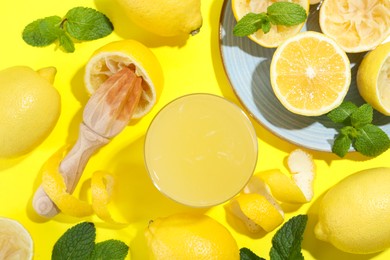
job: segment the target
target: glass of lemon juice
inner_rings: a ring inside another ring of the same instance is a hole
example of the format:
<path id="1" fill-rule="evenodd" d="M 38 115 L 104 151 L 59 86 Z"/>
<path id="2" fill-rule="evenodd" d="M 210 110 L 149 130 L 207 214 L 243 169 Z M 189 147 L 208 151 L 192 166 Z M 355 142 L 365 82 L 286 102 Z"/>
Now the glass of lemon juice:
<path id="1" fill-rule="evenodd" d="M 158 190 L 175 201 L 188 206 L 197 207 L 208 207 L 220 204 L 230 199 L 242 190 L 253 174 L 257 161 L 257 154 L 258 150 L 256 133 L 248 117 L 238 106 L 224 98 L 216 95 L 199 93 L 180 97 L 172 101 L 159 111 L 149 126 L 145 140 L 145 164 L 152 181 Z"/>

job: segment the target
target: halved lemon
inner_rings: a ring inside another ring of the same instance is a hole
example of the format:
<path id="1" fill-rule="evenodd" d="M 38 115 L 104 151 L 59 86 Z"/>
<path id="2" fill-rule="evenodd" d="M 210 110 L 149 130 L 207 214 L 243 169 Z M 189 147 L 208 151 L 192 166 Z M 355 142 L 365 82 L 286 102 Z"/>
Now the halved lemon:
<path id="1" fill-rule="evenodd" d="M 272 87 L 276 96 L 284 107 L 288 110 L 296 114 L 307 116 L 317 116 L 325 114 L 340 105 L 348 91 L 351 80 L 351 72 L 349 59 L 346 54 L 338 45 L 335 41 L 323 34 L 316 32 L 309 31 L 302 32 L 288 39 L 278 47 L 273 56 L 270 69 L 270 78 Z"/>
<path id="2" fill-rule="evenodd" d="M 301 29 L 305 23 L 298 24 L 300 25 L 290 26 L 272 25 L 270 31 L 266 34 L 261 30 L 259 30 L 253 34 L 247 37 L 255 42 L 260 45 L 264 47 L 270 48 L 274 48 L 278 46 L 285 40 L 292 36 L 297 34 Z M 267 11 L 267 7 L 276 2 L 282 2 L 286 0 L 232 0 L 232 8 L 235 19 L 238 21 L 248 13 L 261 13 Z M 308 14 L 309 6 L 309 0 L 292 0 L 287 2 L 292 2 L 301 5 L 306 11 Z"/>
<path id="3" fill-rule="evenodd" d="M 86 88 L 90 94 L 94 93 L 96 89 L 112 75 L 113 75 L 124 67 L 132 68 L 137 76 L 141 76 L 143 80 L 142 85 L 143 91 L 140 100 L 134 113 L 132 118 L 140 118 L 148 113 L 152 108 L 156 102 L 162 90 L 163 84 L 163 72 L 160 64 L 157 58 L 149 48 L 137 41 L 128 39 L 129 40 L 121 40 L 109 43 L 96 50 L 88 62 L 86 66 L 84 79 Z"/>
<path id="4" fill-rule="evenodd" d="M 4 217 L 0 217 L 0 259 L 23 259 L 28 260 L 32 259 L 33 253 L 33 241 L 29 233 L 26 229 L 21 223 L 16 220 Z"/>
<path id="5" fill-rule="evenodd" d="M 366 102 L 370 104 L 377 110 L 385 115 L 390 116 L 390 41 L 377 47 L 366 55 L 359 66 L 357 74 L 357 84 L 360 95 L 364 98 Z"/>
<path id="6" fill-rule="evenodd" d="M 319 16 L 319 21 L 322 32 L 335 40 L 346 52 L 353 53 L 368 51 L 373 49 L 384 41 L 390 34 L 390 0 L 324 0 L 321 5 Z"/>

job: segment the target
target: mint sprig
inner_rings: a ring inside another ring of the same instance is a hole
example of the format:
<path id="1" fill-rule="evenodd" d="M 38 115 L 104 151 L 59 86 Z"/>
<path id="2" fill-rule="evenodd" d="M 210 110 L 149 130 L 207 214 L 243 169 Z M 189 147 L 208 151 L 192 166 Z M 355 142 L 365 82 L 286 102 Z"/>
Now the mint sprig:
<path id="1" fill-rule="evenodd" d="M 240 260 L 267 260 L 258 256 L 253 252 L 249 249 L 244 247 L 240 249 Z"/>
<path id="2" fill-rule="evenodd" d="M 276 2 L 267 7 L 267 12 L 257 13 L 249 13 L 242 17 L 233 28 L 233 33 L 235 36 L 242 37 L 250 35 L 261 29 L 265 34 L 269 32 L 272 25 L 294 26 L 302 23 L 306 20 L 307 16 L 306 10 L 300 5 L 295 3 L 287 2 Z"/>
<path id="3" fill-rule="evenodd" d="M 76 7 L 69 10 L 63 18 L 56 16 L 51 16 L 34 21 L 26 26 L 23 31 L 22 36 L 23 40 L 28 44 L 32 46 L 39 47 L 47 46 L 58 41 L 59 46 L 63 48 L 65 52 L 75 52 L 74 40 L 83 41 L 90 41 L 105 37 L 113 31 L 113 26 L 110 20 L 102 13 L 91 8 L 83 7 Z"/>
<path id="4" fill-rule="evenodd" d="M 358 152 L 369 157 L 374 157 L 381 154 L 390 148 L 390 139 L 386 133 L 376 125 L 372 124 L 373 118 L 373 110 L 372 106 L 368 104 L 364 104 L 359 107 L 349 101 L 344 102 L 338 107 L 327 114 L 328 117 L 334 122 L 343 124 L 343 125 L 335 139 L 331 151 L 340 157 L 344 157 L 348 152 L 351 146 Z"/>
<path id="5" fill-rule="evenodd" d="M 298 215 L 288 220 L 276 233 L 272 240 L 272 247 L 270 251 L 270 256 L 271 260 L 299 260 L 304 258 L 301 252 L 301 245 L 303 238 L 303 234 L 305 230 L 308 219 L 307 215 Z"/>
<path id="6" fill-rule="evenodd" d="M 84 260 L 110 259 L 115 260 L 120 260 L 125 259 L 129 248 L 126 244 L 121 241 L 112 239 L 101 242 L 95 244 L 96 232 L 94 224 L 89 222 L 82 222 L 70 228 L 58 239 L 53 248 L 52 255 L 52 259 L 59 260 L 77 259 Z"/>
<path id="7" fill-rule="evenodd" d="M 288 220 L 281 228 L 277 231 L 272 239 L 272 245 L 271 249 L 269 253 L 271 260 L 300 260 L 304 258 L 301 252 L 301 245 L 303 238 L 303 234 L 305 230 L 308 219 L 308 215 L 297 215 Z M 265 259 L 258 256 L 250 250 L 244 247 L 240 249 L 240 260 L 262 260 Z"/>

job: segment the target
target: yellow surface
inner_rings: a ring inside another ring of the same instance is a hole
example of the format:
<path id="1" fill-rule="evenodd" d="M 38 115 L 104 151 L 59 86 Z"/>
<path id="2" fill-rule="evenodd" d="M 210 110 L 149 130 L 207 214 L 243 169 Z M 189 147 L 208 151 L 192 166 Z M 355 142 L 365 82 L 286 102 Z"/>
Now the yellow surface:
<path id="1" fill-rule="evenodd" d="M 36 69 L 49 66 L 57 66 L 58 72 L 54 84 L 61 94 L 62 110 L 58 123 L 51 134 L 39 147 L 29 154 L 20 158 L 9 160 L 0 159 L 0 215 L 18 220 L 28 229 L 34 241 L 35 259 L 50 259 L 52 248 L 57 239 L 70 227 L 83 220 L 59 215 L 50 221 L 35 217 L 31 209 L 31 198 L 40 181 L 39 170 L 46 160 L 66 143 L 74 143 L 78 135 L 78 126 L 81 121 L 82 110 L 87 100 L 88 96 L 83 85 L 83 67 L 94 50 L 108 42 L 124 38 L 132 38 L 140 41 L 152 49 L 164 68 L 165 84 L 164 90 L 158 103 L 149 115 L 133 123 L 91 158 L 80 181 L 75 194 L 82 197 L 89 196 L 89 184 L 92 173 L 97 170 L 103 170 L 112 173 L 118 180 L 118 185 L 113 194 L 112 210 L 113 218 L 119 221 L 124 220 L 130 223 L 125 228 L 102 223 L 96 216 L 89 220 L 93 220 L 97 226 L 97 242 L 112 238 L 121 240 L 129 244 L 133 259 L 146 259 L 146 244 L 143 234 L 149 220 L 158 217 L 191 210 L 168 199 L 157 191 L 148 177 L 143 161 L 143 144 L 145 132 L 154 115 L 168 102 L 175 98 L 188 93 L 205 92 L 221 95 L 239 104 L 231 88 L 224 72 L 219 52 L 219 18 L 223 0 L 202 0 L 204 24 L 199 34 L 188 39 L 178 38 L 163 39 L 145 32 L 131 23 L 111 0 L 74 0 L 60 1 L 38 0 L 4 1 L 0 12 L 1 36 L 0 47 L 0 70 L 15 65 L 26 65 Z M 313 234 L 319 200 L 325 191 L 340 180 L 353 172 L 374 167 L 387 166 L 390 159 L 390 150 L 375 159 L 369 159 L 352 152 L 342 159 L 330 153 L 309 151 L 313 156 L 317 169 L 317 174 L 314 184 L 315 197 L 311 203 L 299 207 L 285 206 L 286 220 L 299 213 L 309 214 L 309 221 L 304 237 L 303 246 L 305 259 L 390 259 L 390 250 L 378 254 L 363 256 L 347 254 L 339 251 L 327 243 L 317 240 Z M 69 9 L 81 5 L 94 7 L 108 15 L 115 25 L 115 32 L 108 37 L 91 42 L 77 43 L 75 52 L 71 54 L 56 50 L 54 45 L 43 48 L 30 47 L 21 39 L 21 33 L 25 25 L 36 19 L 52 15 L 63 16 Z M 257 171 L 279 168 L 285 170 L 285 160 L 289 153 L 297 147 L 277 137 L 253 121 L 258 136 L 259 148 Z M 235 222 L 222 205 L 206 210 L 199 210 L 217 219 L 229 229 L 236 238 L 240 247 L 248 247 L 258 254 L 269 259 L 268 253 L 271 246 L 271 239 L 274 233 L 251 235 Z"/>

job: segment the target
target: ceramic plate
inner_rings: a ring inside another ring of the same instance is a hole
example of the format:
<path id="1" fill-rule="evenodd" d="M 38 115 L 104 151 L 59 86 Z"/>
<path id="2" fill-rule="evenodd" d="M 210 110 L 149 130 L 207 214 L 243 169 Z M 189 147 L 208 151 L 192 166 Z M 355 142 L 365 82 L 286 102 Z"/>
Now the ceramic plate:
<path id="1" fill-rule="evenodd" d="M 258 45 L 246 37 L 234 37 L 232 31 L 236 22 L 231 9 L 231 0 L 224 2 L 220 20 L 220 48 L 222 59 L 226 73 L 234 91 L 241 103 L 258 122 L 276 135 L 290 142 L 300 146 L 319 151 L 331 151 L 332 143 L 337 134 L 337 130 L 340 126 L 333 123 L 326 116 L 312 117 L 307 117 L 294 114 L 285 109 L 278 100 L 274 94 L 270 82 L 270 63 L 275 49 L 264 48 Z M 364 103 L 356 87 L 356 74 L 358 66 L 365 53 L 349 55 L 351 63 L 352 77 L 351 86 L 346 98 L 358 105 Z M 318 14 L 317 5 L 313 5 L 310 10 L 308 20 L 303 30 L 320 31 L 318 23 Z M 378 125 L 388 134 L 390 134 L 390 118 L 375 112 L 374 117 L 374 124 Z"/>

